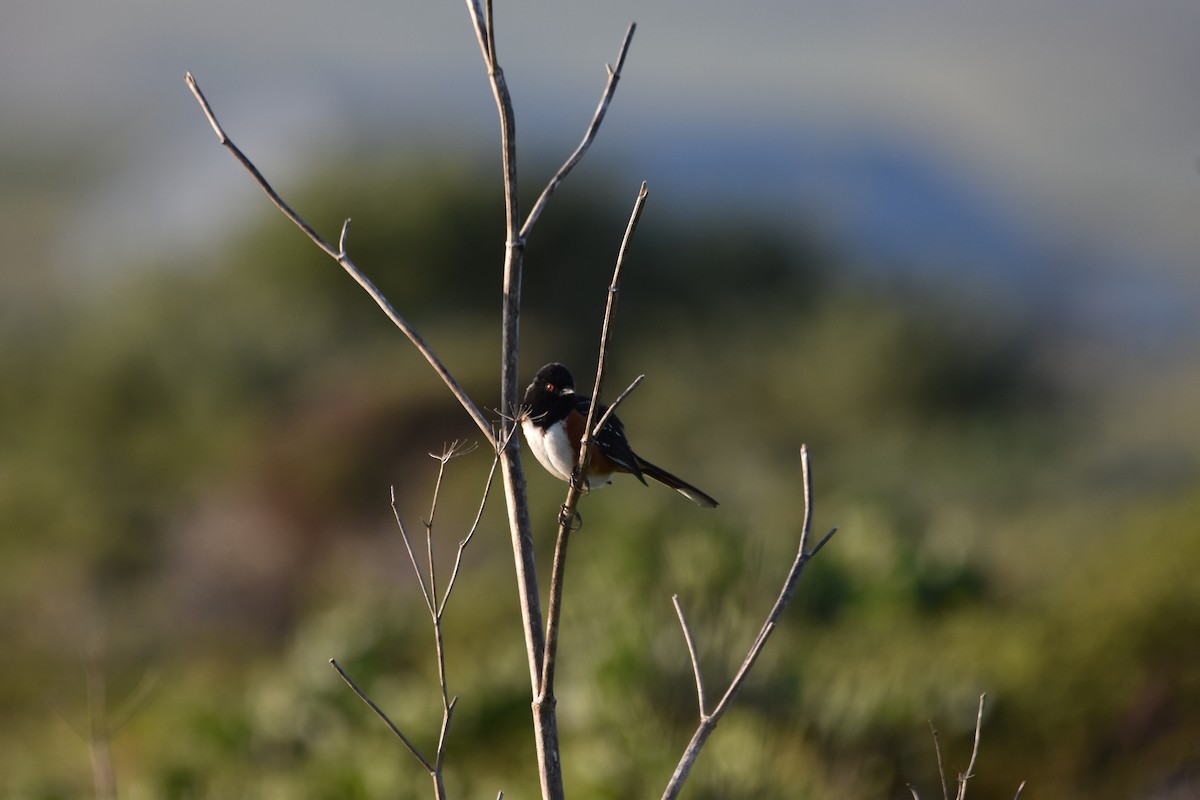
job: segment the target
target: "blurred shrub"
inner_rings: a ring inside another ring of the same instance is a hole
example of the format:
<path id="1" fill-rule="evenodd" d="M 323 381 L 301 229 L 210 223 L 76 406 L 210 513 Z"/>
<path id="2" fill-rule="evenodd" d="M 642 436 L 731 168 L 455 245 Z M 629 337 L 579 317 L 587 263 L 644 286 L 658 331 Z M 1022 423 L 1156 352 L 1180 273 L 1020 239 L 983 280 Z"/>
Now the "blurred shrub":
<path id="1" fill-rule="evenodd" d="M 799 444 L 814 451 L 818 536 L 835 520 L 843 531 L 814 563 L 750 686 L 703 756 L 690 791 L 697 797 L 904 796 L 903 783 L 931 777 L 925 719 L 939 718 L 946 738 L 969 735 L 978 691 L 992 692 L 980 793 L 1011 793 L 1021 777 L 1059 797 L 1129 797 L 1193 764 L 1196 656 L 1195 505 L 1096 493 L 1055 466 L 1089 458 L 1081 443 L 1104 403 L 1067 391 L 1044 331 L 1003 315 L 963 315 L 945 286 L 914 295 L 865 288 L 814 243 L 740 219 L 682 220 L 653 208 L 640 226 L 622 295 L 610 388 L 644 371 L 650 378 L 621 410 L 640 452 L 713 492 L 723 507 L 705 515 L 670 493 L 628 480 L 587 498 L 570 565 L 559 711 L 570 788 L 592 797 L 642 796 L 662 787 L 695 722 L 692 677 L 669 597 L 679 592 L 699 637 L 710 693 L 727 682 L 773 599 L 799 537 Z M 335 656 L 418 740 L 429 743 L 439 721 L 428 629 L 386 500 L 395 484 L 402 516 L 419 532 L 435 473 L 425 453 L 475 433 L 420 360 L 354 284 L 287 224 L 264 211 L 264 221 L 205 264 L 151 265 L 40 326 L 23 319 L 20 344 L 0 352 L 12 392 L 0 393 L 0 598 L 23 612 L 0 619 L 0 634 L 16 657 L 0 664 L 0 708 L 12 722 L 0 737 L 0 795 L 19 797 L 80 795 L 87 783 L 86 750 L 43 710 L 48 696 L 79 717 L 81 642 L 92 635 L 107 642 L 102 667 L 117 698 L 152 665 L 165 673 L 158 695 L 115 743 L 127 797 L 419 797 L 428 791 L 418 768 L 324 663 Z M 351 254 L 431 342 L 483 408 L 495 407 L 500 187 L 482 185 L 462 166 L 407 170 L 347 165 L 293 198 L 313 224 L 332 235 L 352 215 Z M 446 622 L 451 691 L 460 695 L 447 773 L 454 794 L 524 796 L 537 791 L 510 553 L 497 494 L 468 557 Z M 586 375 L 628 203 L 605 190 L 557 197 L 528 248 L 524 368 L 561 358 Z M 473 513 L 489 457 L 484 452 L 456 462 L 443 498 L 433 550 L 444 565 Z M 531 468 L 530 489 L 543 564 L 562 486 Z"/>

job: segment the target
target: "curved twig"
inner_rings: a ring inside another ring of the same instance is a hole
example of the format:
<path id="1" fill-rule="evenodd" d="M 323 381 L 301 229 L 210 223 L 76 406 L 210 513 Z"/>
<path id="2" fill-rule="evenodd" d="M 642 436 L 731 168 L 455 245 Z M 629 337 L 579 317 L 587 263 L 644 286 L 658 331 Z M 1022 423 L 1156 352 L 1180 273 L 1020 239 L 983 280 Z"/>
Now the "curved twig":
<path id="1" fill-rule="evenodd" d="M 699 716 L 701 720 L 706 719 L 708 715 L 703 682 L 698 654 L 690 628 L 687 622 L 677 594 L 672 596 L 672 601 L 681 626 L 692 665 L 697 693 Z"/>

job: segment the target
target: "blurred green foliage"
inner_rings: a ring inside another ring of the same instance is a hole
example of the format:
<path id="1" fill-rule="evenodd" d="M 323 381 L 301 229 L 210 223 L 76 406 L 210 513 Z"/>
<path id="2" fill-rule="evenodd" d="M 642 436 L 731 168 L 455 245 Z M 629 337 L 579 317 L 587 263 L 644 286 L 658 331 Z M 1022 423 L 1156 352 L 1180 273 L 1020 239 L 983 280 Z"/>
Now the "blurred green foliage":
<path id="1" fill-rule="evenodd" d="M 675 218 L 651 200 L 634 245 L 621 295 L 609 387 L 649 375 L 621 412 L 640 451 L 707 489 L 723 502 L 712 514 L 630 480 L 586 498 L 569 568 L 558 706 L 568 789 L 574 797 L 625 798 L 660 793 L 695 724 L 693 680 L 669 595 L 679 593 L 698 637 L 710 694 L 718 691 L 740 662 L 796 550 L 800 511 L 798 446 L 813 449 L 818 534 L 837 523 L 843 530 L 815 561 L 751 681 L 704 751 L 687 791 L 688 798 L 908 797 L 907 782 L 934 798 L 939 784 L 927 719 L 937 721 L 951 774 L 965 767 L 979 691 L 991 697 L 973 795 L 1006 798 L 1026 779 L 1029 797 L 1149 798 L 1200 785 L 1200 558 L 1197 424 L 1170 427 L 1172 479 L 1151 481 L 1137 463 L 1158 454 L 1169 413 L 1131 433 L 1123 387 L 1076 370 L 1080 356 L 1050 323 L 1020 318 L 955 286 L 924 286 L 851 271 L 815 240 L 739 217 Z M 160 675 L 153 697 L 111 741 L 124 798 L 429 797 L 423 772 L 326 664 L 335 657 L 428 753 L 441 720 L 430 627 L 390 512 L 389 485 L 410 531 L 422 534 L 437 465 L 425 455 L 475 432 L 463 413 L 367 296 L 288 224 L 265 214 L 211 261 L 147 265 L 98 292 L 9 318 L 0 359 L 8 388 L 0 396 L 0 622 L 0 796 L 62 799 L 90 794 L 87 745 L 71 731 L 103 711 L 84 692 L 88 672 L 106 681 L 111 713 L 148 672 Z M 331 232 L 352 215 L 351 254 L 427 338 L 481 407 L 496 408 L 502 223 L 498 190 L 467 166 L 382 164 L 334 170 L 291 199 L 317 228 Z M 528 686 L 502 501 L 495 491 L 444 621 L 451 692 L 459 695 L 446 766 L 453 797 L 536 794 Z M 607 281 L 634 194 L 564 186 L 529 243 L 523 324 L 525 372 L 553 358 L 591 371 Z M 479 499 L 490 458 L 483 450 L 451 462 L 434 528 L 434 551 L 445 573 Z M 544 565 L 562 487 L 531 465 L 530 490 Z M 1186 407 L 1200 392 L 1182 379 L 1156 384 L 1158 408 Z"/>

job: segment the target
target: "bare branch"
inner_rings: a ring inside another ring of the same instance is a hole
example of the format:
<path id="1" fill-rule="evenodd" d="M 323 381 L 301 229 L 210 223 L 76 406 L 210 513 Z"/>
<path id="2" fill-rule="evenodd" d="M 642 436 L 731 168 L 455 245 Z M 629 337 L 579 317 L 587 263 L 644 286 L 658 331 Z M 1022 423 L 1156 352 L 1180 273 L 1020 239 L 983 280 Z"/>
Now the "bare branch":
<path id="1" fill-rule="evenodd" d="M 382 293 L 346 254 L 349 220 L 343 224 L 338 249 L 333 247 L 287 204 L 250 160 L 226 134 L 192 74 L 187 72 L 185 80 L 217 135 L 219 140 L 252 175 L 277 208 L 309 237 L 312 242 L 333 259 L 364 289 L 391 320 L 410 340 L 442 379 L 485 436 L 491 436 L 491 425 L 430 347 L 410 324 L 395 309 Z"/>
<path id="2" fill-rule="evenodd" d="M 473 26 L 485 63 L 489 63 L 490 59 L 488 43 L 488 32 L 491 27 L 490 21 L 491 9 L 489 2 L 486 19 L 483 9 L 477 0 L 467 0 L 468 9 L 472 19 Z"/>
<path id="3" fill-rule="evenodd" d="M 514 413 L 519 403 L 519 324 L 525 240 L 550 195 L 590 145 L 617 83 L 613 76 L 583 143 L 549 183 L 523 226 L 519 225 L 518 186 L 515 117 L 506 79 L 498 61 L 492 0 L 466 0 L 499 115 L 506 226 L 504 269 L 503 274 L 501 408 Z M 534 704 L 535 739 L 543 799 L 563 797 L 556 719 L 553 704 L 541 704 L 546 647 L 525 481 L 518 443 L 507 436 L 515 426 L 513 418 L 502 416 L 501 437 L 512 444 L 503 450 L 502 466 L 510 530 Z M 622 47 L 621 62 L 629 44 Z"/>
<path id="4" fill-rule="evenodd" d="M 645 379 L 645 374 L 640 374 L 631 383 L 616 399 L 612 404 L 608 406 L 604 413 L 593 427 L 589 438 L 594 439 L 604 427 L 608 420 L 615 412 L 615 411 L 625 400 L 640 384 Z"/>
<path id="5" fill-rule="evenodd" d="M 442 615 L 456 582 L 465 549 L 472 539 L 481 519 L 500 457 L 507 443 L 495 444 L 495 439 L 489 438 L 494 444 L 494 456 L 478 511 L 470 529 L 459 545 L 450 579 L 439 604 L 438 601 L 437 574 L 432 542 L 434 520 L 436 516 L 441 487 L 447 465 L 451 460 L 474 451 L 475 446 L 462 441 L 455 441 L 445 446 L 441 452 L 428 454 L 440 463 L 430 508 L 429 519 L 425 522 L 428 586 L 424 583 L 423 572 L 417 560 L 409 537 L 400 516 L 393 486 L 392 493 L 392 506 L 399 529 L 431 617 L 435 641 L 435 658 L 443 710 L 442 724 L 439 731 L 434 762 L 432 767 L 399 731 L 348 677 L 335 661 L 331 662 L 351 687 L 383 717 L 428 770 L 433 781 L 436 797 L 443 800 L 446 796 L 443 772 L 447 738 L 458 697 L 449 697 L 442 623 Z"/>
<path id="6" fill-rule="evenodd" d="M 466 0 L 499 114 L 504 184 L 506 228 L 503 280 L 501 391 L 501 409 L 513 412 L 518 406 L 519 324 L 523 260 L 523 243 L 520 239 L 517 220 L 517 180 L 515 138 L 515 120 L 508 88 L 497 60 L 491 2 L 481 4 L 480 0 Z M 509 524 L 532 692 L 536 698 L 540 685 L 540 668 L 544 651 L 544 635 L 532 534 L 523 469 L 519 457 L 519 442 L 510 436 L 515 427 L 515 416 L 501 415 L 501 438 L 508 444 L 503 450 L 502 465 Z M 561 772 L 557 766 L 557 732 L 535 713 L 534 724 L 543 798 L 562 797 Z"/>
<path id="7" fill-rule="evenodd" d="M 907 788 L 908 788 L 914 800 L 920 800 L 919 795 L 915 787 L 911 784 L 907 784 Z"/>
<path id="8" fill-rule="evenodd" d="M 444 705 L 443 718 L 442 724 L 439 733 L 435 765 L 436 771 L 439 775 L 442 773 L 445 756 L 445 745 L 448 735 L 452 718 L 453 712 L 458 700 L 458 696 L 456 694 L 454 698 Z"/>
<path id="9" fill-rule="evenodd" d="M 942 790 L 943 800 L 949 800 L 948 791 L 944 770 L 943 761 L 938 732 L 934 726 L 931 719 L 929 723 L 932 732 L 939 775 Z"/>
<path id="10" fill-rule="evenodd" d="M 837 531 L 834 527 L 812 550 L 806 550 L 811 531 L 813 515 L 813 503 L 808 451 L 806 446 L 801 447 L 803 494 L 805 501 L 803 524 L 798 552 L 776 601 L 743 662 L 718 704 L 709 716 L 702 717 L 663 794 L 664 800 L 669 800 L 678 796 L 701 749 L 736 696 L 791 599 L 804 567 L 824 546 Z"/>
<path id="11" fill-rule="evenodd" d="M 350 677 L 335 659 L 330 659 L 330 663 L 347 684 L 377 715 L 401 741 L 410 752 L 430 774 L 434 773 L 435 769 L 398 727 L 391 720 L 386 714 Z"/>
<path id="12" fill-rule="evenodd" d="M 693 669 L 696 686 L 700 720 L 704 720 L 707 716 L 707 706 L 700 664 L 692 633 L 686 620 L 678 595 L 672 595 L 672 600 L 683 632 Z"/>
<path id="13" fill-rule="evenodd" d="M 509 441 L 516 433 L 519 428 L 513 427 L 504 439 L 496 447 L 496 454 L 489 471 L 478 510 L 466 536 L 459 543 L 452 571 L 443 596 L 436 612 L 436 616 L 440 619 L 443 615 L 450 596 L 458 576 L 464 552 L 472 540 L 480 524 L 485 507 L 488 500 L 496 471 L 501 459 L 501 455 L 507 447 Z"/>
<path id="14" fill-rule="evenodd" d="M 436 606 L 436 599 L 438 595 L 435 564 L 432 541 L 433 537 L 433 525 L 446 466 L 450 460 L 474 451 L 475 445 L 468 445 L 465 441 L 456 440 L 444 448 L 440 454 L 429 453 L 430 456 L 440 463 L 431 502 L 429 517 L 425 523 L 429 582 L 428 606 L 436 626 L 441 621 Z M 443 685 L 443 694 L 445 697 L 445 689 Z"/>
<path id="15" fill-rule="evenodd" d="M 576 508 L 583 491 L 591 441 L 596 422 L 611 336 L 612 325 L 622 272 L 629 243 L 640 219 L 648 193 L 647 183 L 642 182 L 618 255 L 609 289 L 601 335 L 594 388 L 581 443 L 579 460 L 575 468 L 562 511 L 554 556 L 546 627 L 545 652 L 541 670 L 541 679 L 538 703 L 553 703 L 553 684 L 555 673 L 564 576 L 569 539 Z"/>
<path id="16" fill-rule="evenodd" d="M 420 588 L 427 607 L 431 614 L 436 614 L 432 598 L 424 580 L 422 570 L 416 558 L 408 535 L 400 514 L 396 497 L 395 487 L 391 486 L 391 504 L 396 521 Z"/>
<path id="17" fill-rule="evenodd" d="M 1014 800 L 1019 800 L 1026 786 L 1026 781 L 1022 781 L 1018 788 L 1014 797 Z"/>
<path id="18" fill-rule="evenodd" d="M 981 693 L 979 700 L 973 747 L 971 757 L 966 771 L 960 774 L 958 780 L 958 787 L 957 800 L 965 800 L 968 781 L 974 774 L 974 770 L 980 744 L 982 722 L 985 705 L 986 693 Z"/>
<path id="19" fill-rule="evenodd" d="M 637 24 L 632 22 L 627 31 L 620 49 L 615 68 L 606 65 L 608 80 L 604 91 L 589 125 L 581 142 L 548 183 L 534 204 L 520 232 L 521 239 L 526 238 L 551 197 L 560 184 L 580 161 L 595 139 L 608 107 L 615 92 Z"/>

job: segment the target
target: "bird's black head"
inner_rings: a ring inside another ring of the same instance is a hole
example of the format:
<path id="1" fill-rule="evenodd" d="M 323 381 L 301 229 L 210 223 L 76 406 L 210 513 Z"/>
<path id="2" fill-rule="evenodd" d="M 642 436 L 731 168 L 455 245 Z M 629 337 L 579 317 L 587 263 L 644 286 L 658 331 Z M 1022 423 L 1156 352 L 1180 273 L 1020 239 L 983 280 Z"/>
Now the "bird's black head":
<path id="1" fill-rule="evenodd" d="M 569 370 L 560 363 L 550 363 L 541 368 L 525 391 L 523 404 L 532 419 L 544 419 L 548 417 L 565 418 L 566 414 L 574 405 L 574 382 Z M 558 421 L 552 418 L 550 422 Z"/>

